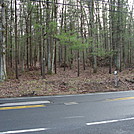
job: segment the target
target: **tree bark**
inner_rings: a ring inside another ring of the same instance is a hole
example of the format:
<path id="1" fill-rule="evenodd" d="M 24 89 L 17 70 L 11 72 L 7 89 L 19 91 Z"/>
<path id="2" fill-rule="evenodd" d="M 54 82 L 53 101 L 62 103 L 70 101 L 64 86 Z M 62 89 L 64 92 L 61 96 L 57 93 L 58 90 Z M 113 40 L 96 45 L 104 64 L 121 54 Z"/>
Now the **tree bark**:
<path id="1" fill-rule="evenodd" d="M 0 22 L 0 79 L 1 81 L 5 80 L 7 75 L 6 74 L 6 53 L 5 38 L 5 1 L 3 0 L 1 2 L 0 0 L 1 7 Z"/>
<path id="2" fill-rule="evenodd" d="M 20 78 L 18 76 L 18 46 L 17 42 L 18 44 L 17 35 L 17 0 L 15 0 L 15 65 L 16 79 Z"/>

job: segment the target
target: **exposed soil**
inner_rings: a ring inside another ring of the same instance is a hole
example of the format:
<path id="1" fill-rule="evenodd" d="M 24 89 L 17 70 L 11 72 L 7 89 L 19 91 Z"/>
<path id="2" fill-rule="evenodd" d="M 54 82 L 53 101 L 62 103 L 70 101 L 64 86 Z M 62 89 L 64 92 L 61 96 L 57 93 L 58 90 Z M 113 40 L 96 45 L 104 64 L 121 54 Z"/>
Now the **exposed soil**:
<path id="1" fill-rule="evenodd" d="M 10 74 L 10 78 L 3 82 L 0 82 L 0 98 L 9 97 L 13 97 L 34 96 L 41 96 L 50 95 L 69 94 L 81 94 L 98 92 L 119 91 L 134 90 L 134 82 L 133 84 L 134 76 L 134 69 L 127 69 L 119 73 L 118 76 L 119 82 L 118 87 L 115 87 L 115 85 L 114 81 L 115 77 L 114 74 L 109 74 L 108 72 L 108 68 L 104 67 L 102 68 L 98 68 L 98 72 L 94 75 L 92 68 L 86 68 L 86 70 L 81 69 L 80 73 L 80 77 L 77 77 L 77 67 L 72 67 L 75 69 L 71 70 L 67 67 L 65 72 L 62 67 L 57 69 L 57 74 L 50 75 L 46 75 L 46 79 L 42 79 L 40 75 L 40 70 L 25 72 L 21 75 L 20 74 L 19 80 L 16 80 L 13 75 L 14 74 Z"/>

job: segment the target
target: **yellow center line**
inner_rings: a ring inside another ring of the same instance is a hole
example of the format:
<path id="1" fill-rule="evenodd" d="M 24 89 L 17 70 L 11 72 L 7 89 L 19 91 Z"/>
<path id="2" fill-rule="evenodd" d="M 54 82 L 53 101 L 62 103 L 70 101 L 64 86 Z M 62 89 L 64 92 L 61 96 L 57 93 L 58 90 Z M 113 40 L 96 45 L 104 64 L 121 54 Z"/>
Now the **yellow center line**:
<path id="1" fill-rule="evenodd" d="M 126 98 L 121 98 L 111 99 L 107 99 L 107 101 L 114 101 L 125 100 L 129 100 L 134 99 L 134 97 L 124 97 Z"/>
<path id="2" fill-rule="evenodd" d="M 10 107 L 1 107 L 0 110 L 7 110 L 16 109 L 20 109 L 31 108 L 44 107 L 46 106 L 44 105 L 30 105 L 26 106 L 22 106 Z"/>

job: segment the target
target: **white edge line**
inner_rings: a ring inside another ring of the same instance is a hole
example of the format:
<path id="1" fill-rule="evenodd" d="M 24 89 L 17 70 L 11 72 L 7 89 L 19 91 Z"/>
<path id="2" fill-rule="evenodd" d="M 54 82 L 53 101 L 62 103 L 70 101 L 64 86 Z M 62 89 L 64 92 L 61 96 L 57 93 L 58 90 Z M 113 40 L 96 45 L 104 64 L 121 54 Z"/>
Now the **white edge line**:
<path id="1" fill-rule="evenodd" d="M 111 120 L 105 121 L 96 122 L 86 123 L 87 126 L 98 125 L 103 124 L 112 123 L 124 121 L 134 120 L 134 117 L 130 118 L 127 118 L 115 120 Z"/>
<path id="2" fill-rule="evenodd" d="M 45 96 L 31 97 L 23 97 L 9 98 L 0 98 L 0 100 L 17 100 L 30 99 L 35 99 L 48 98 L 57 98 L 68 97 L 81 96 L 87 96 L 100 95 L 111 94 L 124 93 L 134 92 L 133 90 L 129 90 L 131 91 L 124 91 L 110 92 L 103 92 L 95 93 L 81 94 L 67 95 L 61 95 L 49 96 Z"/>
<path id="3" fill-rule="evenodd" d="M 0 132 L 0 133 L 5 134 L 10 134 L 21 133 L 32 132 L 36 132 L 48 130 L 50 128 L 37 128 L 39 129 L 34 129 L 22 130 L 10 131 L 4 132 Z"/>
<path id="4" fill-rule="evenodd" d="M 22 102 L 14 103 L 10 103 L 0 104 L 0 106 L 16 106 L 21 105 L 19 106 L 23 105 L 27 105 L 38 104 L 43 104 L 50 103 L 50 101 L 33 101 L 31 102 Z"/>

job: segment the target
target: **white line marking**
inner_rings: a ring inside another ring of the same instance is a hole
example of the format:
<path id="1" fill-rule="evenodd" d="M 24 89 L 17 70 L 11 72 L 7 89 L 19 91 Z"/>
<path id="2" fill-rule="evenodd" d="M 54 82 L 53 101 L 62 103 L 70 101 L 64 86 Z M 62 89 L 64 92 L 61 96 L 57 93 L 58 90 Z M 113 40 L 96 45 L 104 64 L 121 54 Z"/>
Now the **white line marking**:
<path id="1" fill-rule="evenodd" d="M 71 116 L 69 117 L 63 117 L 66 119 L 71 119 L 80 118 L 84 118 L 84 116 Z"/>
<path id="2" fill-rule="evenodd" d="M 21 133 L 32 132 L 36 132 L 48 130 L 50 128 L 37 128 L 39 129 L 34 129 L 22 130 L 10 131 L 4 132 L 0 132 L 0 133 L 5 134 L 10 134 Z"/>
<path id="3" fill-rule="evenodd" d="M 27 105 L 38 104 L 45 104 L 43 103 L 47 104 L 45 103 L 50 103 L 50 101 L 34 101 L 30 102 L 22 102 L 14 103 L 10 103 L 0 104 L 0 106 L 18 106 L 19 104 L 19 106 L 23 105 Z"/>
<path id="4" fill-rule="evenodd" d="M 87 126 L 96 125 L 103 124 L 112 123 L 124 121 L 134 120 L 134 117 L 130 118 L 126 118 L 124 119 L 112 120 L 104 121 L 96 122 L 86 123 Z"/>
<path id="5" fill-rule="evenodd" d="M 76 102 L 68 102 L 63 104 L 67 105 L 75 105 L 79 103 Z"/>

